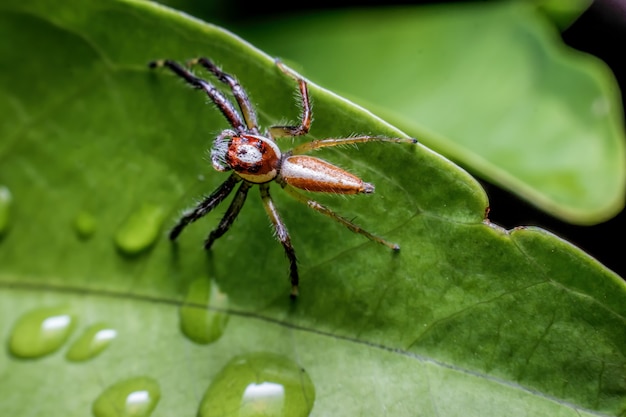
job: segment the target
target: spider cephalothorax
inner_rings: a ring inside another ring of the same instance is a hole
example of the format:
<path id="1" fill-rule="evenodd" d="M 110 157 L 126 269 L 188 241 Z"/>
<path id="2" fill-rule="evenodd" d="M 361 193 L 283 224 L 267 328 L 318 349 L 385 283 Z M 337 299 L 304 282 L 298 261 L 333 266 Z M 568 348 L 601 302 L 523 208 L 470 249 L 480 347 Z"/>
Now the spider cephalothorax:
<path id="1" fill-rule="evenodd" d="M 276 60 L 279 69 L 297 82 L 303 106 L 300 125 L 272 126 L 265 135 L 261 135 L 258 129 L 256 114 L 246 93 L 234 77 L 224 72 L 205 57 L 189 61 L 188 67 L 199 64 L 213 74 L 219 81 L 229 85 L 238 107 L 238 111 L 225 95 L 208 82 L 192 74 L 190 70 L 172 60 L 160 60 L 149 63 L 151 68 L 166 67 L 182 78 L 193 87 L 204 91 L 227 119 L 233 129 L 225 129 L 214 141 L 211 151 L 211 163 L 217 171 L 233 171 L 226 181 L 190 211 L 184 214 L 170 233 L 170 239 L 174 241 L 188 224 L 202 217 L 216 207 L 230 194 L 237 184 L 241 183 L 231 203 L 218 226 L 210 233 L 205 242 L 205 248 L 209 250 L 215 240 L 227 232 L 243 206 L 249 190 L 253 185 L 259 185 L 262 202 L 290 262 L 291 297 L 297 297 L 299 280 L 296 257 L 290 237 L 269 193 L 269 183 L 274 180 L 293 197 L 319 212 L 338 221 L 351 230 L 394 250 L 400 247 L 368 232 L 302 193 L 298 189 L 314 192 L 343 194 L 372 193 L 375 187 L 354 175 L 324 160 L 303 154 L 320 148 L 377 141 L 415 143 L 416 139 L 363 136 L 317 140 L 305 143 L 283 153 L 276 144 L 275 138 L 288 136 L 293 137 L 307 134 L 311 124 L 311 108 L 306 81 Z"/>
<path id="2" fill-rule="evenodd" d="M 216 139 L 211 150 L 211 158 L 214 168 L 219 171 L 233 170 L 244 180 L 257 184 L 265 183 L 274 180 L 278 174 L 282 156 L 281 151 L 275 143 L 267 138 L 258 135 L 246 134 L 238 134 L 234 131 L 226 130 Z"/>

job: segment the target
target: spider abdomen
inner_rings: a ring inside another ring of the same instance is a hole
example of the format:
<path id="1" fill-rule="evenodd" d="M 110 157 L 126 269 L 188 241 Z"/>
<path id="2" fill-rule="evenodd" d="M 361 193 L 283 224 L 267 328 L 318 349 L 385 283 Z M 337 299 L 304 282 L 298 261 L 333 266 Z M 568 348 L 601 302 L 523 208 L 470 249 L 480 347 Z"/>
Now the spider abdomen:
<path id="1" fill-rule="evenodd" d="M 328 162 L 318 158 L 304 155 L 297 155 L 288 157 L 283 160 L 280 172 L 280 181 L 297 188 L 315 192 L 335 193 L 342 194 L 373 193 L 374 189 L 373 185 L 365 182 L 358 177 Z"/>

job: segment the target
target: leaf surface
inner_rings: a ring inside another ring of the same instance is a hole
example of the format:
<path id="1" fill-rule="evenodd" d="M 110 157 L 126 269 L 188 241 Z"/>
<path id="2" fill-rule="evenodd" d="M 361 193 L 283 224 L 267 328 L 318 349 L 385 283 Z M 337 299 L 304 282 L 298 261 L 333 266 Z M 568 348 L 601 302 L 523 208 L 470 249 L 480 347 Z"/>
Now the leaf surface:
<path id="1" fill-rule="evenodd" d="M 275 242 L 256 190 L 252 190 L 238 220 L 207 256 L 201 248 L 204 237 L 219 221 L 225 206 L 188 227 L 173 246 L 165 235 L 182 210 L 225 180 L 225 174 L 214 172 L 203 155 L 217 133 L 228 126 L 217 110 L 167 71 L 148 71 L 146 63 L 155 58 L 185 59 L 206 54 L 237 77 L 250 94 L 263 126 L 298 118 L 293 81 L 278 71 L 271 58 L 228 32 L 151 3 L 127 1 L 66 2 L 61 5 L 9 1 L 0 6 L 0 35 L 15 42 L 0 44 L 0 109 L 8 122 L 0 125 L 0 184 L 11 192 L 7 224 L 0 241 L 0 328 L 7 347 L 0 355 L 0 410 L 4 416 L 88 415 L 93 406 L 97 415 L 111 416 L 129 392 L 140 392 L 153 416 L 193 415 L 201 408 L 220 415 L 237 415 L 260 386 L 284 393 L 282 397 L 253 397 L 254 413 L 297 415 L 553 415 L 623 415 L 626 408 L 626 289 L 622 280 L 582 252 L 541 229 L 522 229 L 508 232 L 483 220 L 487 202 L 484 192 L 468 174 L 422 145 L 370 144 L 315 153 L 375 183 L 376 194 L 351 198 L 319 195 L 319 200 L 363 227 L 401 245 L 398 255 L 353 233 L 286 196 L 278 186 L 272 186 L 272 194 L 289 230 L 300 261 L 301 296 L 295 304 L 288 299 L 287 263 L 280 245 Z M 399 136 L 400 131 L 340 97 L 311 84 L 315 116 L 310 138 L 349 136 L 355 132 Z M 51 353 L 25 360 L 10 352 L 11 340 L 20 332 L 56 349 Z M 115 338 L 90 350 L 84 339 L 97 329 L 114 330 Z M 42 322 L 39 334 L 32 312 L 42 308 L 55 310 L 54 320 Z M 143 234 L 131 251 L 121 250 L 128 233 Z M 77 351 L 94 357 L 76 362 Z M 58 329 L 72 333 L 65 339 L 58 336 Z M 204 407 L 216 397 L 224 401 Z"/>

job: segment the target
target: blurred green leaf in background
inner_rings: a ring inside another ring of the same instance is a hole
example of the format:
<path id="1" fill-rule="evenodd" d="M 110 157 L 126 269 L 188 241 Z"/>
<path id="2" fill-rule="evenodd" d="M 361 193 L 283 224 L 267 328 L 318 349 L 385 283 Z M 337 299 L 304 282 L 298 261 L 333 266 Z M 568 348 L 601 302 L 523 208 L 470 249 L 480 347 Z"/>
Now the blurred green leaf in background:
<path id="1" fill-rule="evenodd" d="M 596 58 L 565 47 L 552 26 L 531 2 L 484 2 L 453 5 L 346 10 L 280 18 L 242 25 L 239 32 L 273 54 L 293 60 L 311 78 L 367 107 L 437 151 L 457 162 L 479 176 L 514 192 L 533 204 L 561 219 L 578 224 L 595 224 L 611 218 L 623 208 L 626 189 L 626 159 L 623 109 L 617 84 L 609 68 Z"/>

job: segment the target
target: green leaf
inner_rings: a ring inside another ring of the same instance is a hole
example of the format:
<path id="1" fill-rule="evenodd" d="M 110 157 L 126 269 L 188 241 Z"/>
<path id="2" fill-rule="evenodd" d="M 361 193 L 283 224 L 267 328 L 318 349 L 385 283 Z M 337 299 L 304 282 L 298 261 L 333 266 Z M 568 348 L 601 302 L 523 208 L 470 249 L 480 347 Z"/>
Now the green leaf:
<path id="1" fill-rule="evenodd" d="M 488 2 L 471 4 L 368 10 L 348 10 L 247 23 L 238 31 L 271 53 L 292 60 L 312 79 L 361 103 L 432 148 L 488 180 L 512 191 L 538 207 L 561 219 L 577 224 L 595 224 L 609 219 L 623 208 L 626 186 L 626 137 L 618 85 L 606 65 L 594 57 L 566 48 L 552 27 L 526 2 Z"/>
<path id="2" fill-rule="evenodd" d="M 262 126 L 298 118 L 294 81 L 278 71 L 270 57 L 224 30 L 148 2 L 71 0 L 63 3 L 5 1 L 0 7 L 0 37 L 13 41 L 0 43 L 0 109 L 6 122 L 0 125 L 0 185 L 11 197 L 0 247 L 0 326 L 6 347 L 0 354 L 0 414 L 15 416 L 48 415 L 154 415 L 263 415 L 508 415 L 624 415 L 626 411 L 626 287 L 623 281 L 584 253 L 543 230 L 519 228 L 510 233 L 482 219 L 488 203 L 483 191 L 469 175 L 424 146 L 380 143 L 316 153 L 375 184 L 377 193 L 350 198 L 322 195 L 319 200 L 361 226 L 403 246 L 397 255 L 292 200 L 273 184 L 272 194 L 289 230 L 300 261 L 301 298 L 290 303 L 286 258 L 274 239 L 256 189 L 252 190 L 237 222 L 206 256 L 201 243 L 226 209 L 221 208 L 188 227 L 173 246 L 164 234 L 182 210 L 225 180 L 225 174 L 213 171 L 203 154 L 226 123 L 207 99 L 164 70 L 150 72 L 145 64 L 152 59 L 209 56 L 239 78 L 257 108 Z M 311 84 L 315 118 L 310 138 L 337 137 L 359 133 L 398 136 L 402 132 L 340 97 Z M 45 348 L 19 357 L 10 340 L 44 340 Z M 128 252 L 123 246 L 133 231 L 149 237 Z M 59 311 L 73 320 L 61 336 L 57 332 Z"/>
<path id="3" fill-rule="evenodd" d="M 583 13 L 591 4 L 593 0 L 534 0 L 534 2 L 538 8 L 540 10 L 544 13 L 561 29 L 565 29 Z"/>

